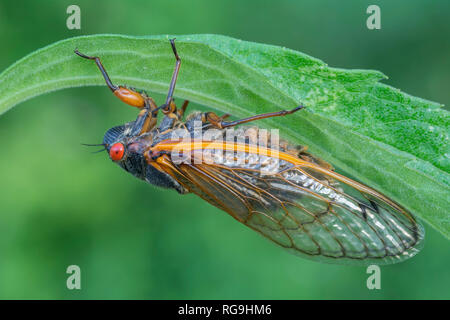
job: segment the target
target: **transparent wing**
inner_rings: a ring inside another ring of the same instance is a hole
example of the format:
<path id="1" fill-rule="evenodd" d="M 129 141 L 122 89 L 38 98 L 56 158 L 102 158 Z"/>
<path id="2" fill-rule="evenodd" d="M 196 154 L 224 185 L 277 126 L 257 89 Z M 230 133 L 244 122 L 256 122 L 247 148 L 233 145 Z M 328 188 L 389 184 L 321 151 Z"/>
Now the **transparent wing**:
<path id="1" fill-rule="evenodd" d="M 376 191 L 327 169 L 312 163 L 291 162 L 247 153 L 233 157 L 242 159 L 241 163 L 216 158 L 200 164 L 187 163 L 175 165 L 166 157 L 161 167 L 191 191 L 217 207 L 227 212 L 236 219 L 291 252 L 315 260 L 331 263 L 363 265 L 372 263 L 385 264 L 400 262 L 415 255 L 420 249 L 424 234 L 424 230 L 409 213 L 395 203 Z M 271 167 L 270 173 L 263 168 Z"/>

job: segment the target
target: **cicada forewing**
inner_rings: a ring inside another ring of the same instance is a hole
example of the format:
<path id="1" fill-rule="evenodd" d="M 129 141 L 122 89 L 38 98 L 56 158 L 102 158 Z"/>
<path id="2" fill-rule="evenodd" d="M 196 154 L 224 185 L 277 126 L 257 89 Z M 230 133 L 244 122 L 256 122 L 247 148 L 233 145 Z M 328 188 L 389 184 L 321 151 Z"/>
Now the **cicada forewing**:
<path id="1" fill-rule="evenodd" d="M 356 265 L 397 263 L 415 255 L 420 249 L 424 235 L 423 227 L 403 208 L 377 191 L 317 164 L 305 161 L 297 157 L 279 152 L 276 157 L 261 155 L 261 150 L 243 145 L 234 145 L 234 154 L 223 150 L 223 154 L 217 153 L 220 149 L 209 150 L 207 161 L 193 161 L 177 164 L 172 161 L 168 153 L 157 160 L 158 169 L 165 171 L 192 192 L 219 208 L 227 212 L 237 220 L 263 235 L 280 246 L 303 257 L 324 262 Z M 159 144 L 160 149 L 170 151 L 175 142 L 165 142 Z M 191 152 L 208 150 L 194 150 L 193 146 Z"/>

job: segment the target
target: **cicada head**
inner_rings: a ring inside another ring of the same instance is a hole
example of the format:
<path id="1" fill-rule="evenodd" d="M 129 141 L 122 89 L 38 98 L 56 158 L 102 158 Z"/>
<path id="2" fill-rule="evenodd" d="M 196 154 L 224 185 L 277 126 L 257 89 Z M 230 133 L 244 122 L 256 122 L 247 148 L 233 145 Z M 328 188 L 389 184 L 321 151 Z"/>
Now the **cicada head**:
<path id="1" fill-rule="evenodd" d="M 134 122 L 130 122 L 123 125 L 117 126 L 110 129 L 105 133 L 103 142 L 109 155 L 110 159 L 135 176 L 142 179 L 144 174 L 145 160 L 144 153 L 146 149 L 151 143 L 151 135 L 149 134 L 138 136 L 133 132 L 133 126 Z"/>

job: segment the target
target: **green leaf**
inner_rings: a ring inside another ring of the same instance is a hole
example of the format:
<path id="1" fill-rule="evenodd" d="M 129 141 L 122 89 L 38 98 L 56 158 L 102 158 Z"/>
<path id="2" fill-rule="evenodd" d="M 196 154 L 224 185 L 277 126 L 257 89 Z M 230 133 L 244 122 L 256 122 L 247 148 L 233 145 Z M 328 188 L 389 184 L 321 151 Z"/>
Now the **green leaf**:
<path id="1" fill-rule="evenodd" d="M 241 117 L 304 105 L 306 109 L 288 117 L 263 120 L 260 125 L 281 128 L 281 134 L 293 142 L 308 146 L 311 152 L 333 164 L 340 171 L 380 191 L 395 200 L 445 235 L 450 238 L 449 201 L 450 192 L 449 129 L 449 113 L 438 104 L 411 96 L 378 81 L 387 78 L 377 71 L 359 70 L 347 70 L 331 68 L 321 61 L 296 51 L 274 46 L 253 43 L 215 35 L 177 36 L 177 47 L 183 62 L 175 93 L 176 97 L 188 99 L 214 109 Z M 76 48 L 87 54 L 100 56 L 114 82 L 160 93 L 166 93 L 175 61 L 166 36 L 134 37 L 115 35 L 94 35 L 63 40 L 35 52 L 15 63 L 0 75 L 0 113 L 29 98 L 51 91 L 74 86 L 105 85 L 93 61 L 81 60 L 72 52 Z"/>

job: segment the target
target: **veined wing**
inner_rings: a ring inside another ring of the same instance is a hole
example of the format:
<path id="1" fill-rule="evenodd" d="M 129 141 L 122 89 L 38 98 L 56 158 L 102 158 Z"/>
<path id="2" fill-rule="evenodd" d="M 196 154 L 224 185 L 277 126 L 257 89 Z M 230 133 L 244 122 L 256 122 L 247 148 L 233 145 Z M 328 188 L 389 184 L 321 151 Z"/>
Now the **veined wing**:
<path id="1" fill-rule="evenodd" d="M 414 256 L 420 249 L 424 234 L 424 230 L 406 210 L 380 193 L 368 187 L 320 166 L 281 152 L 276 157 L 262 155 L 258 147 L 235 144 L 231 153 L 209 144 L 210 151 L 202 146 L 190 146 L 192 152 L 201 150 L 202 161 L 174 164 L 168 155 L 159 158 L 157 162 L 160 168 L 172 176 L 189 190 L 221 209 L 227 212 L 236 219 L 291 252 L 307 258 L 332 263 L 364 265 L 373 263 L 380 264 L 396 263 Z M 156 146 L 162 150 L 170 150 L 173 144 L 165 142 Z"/>

